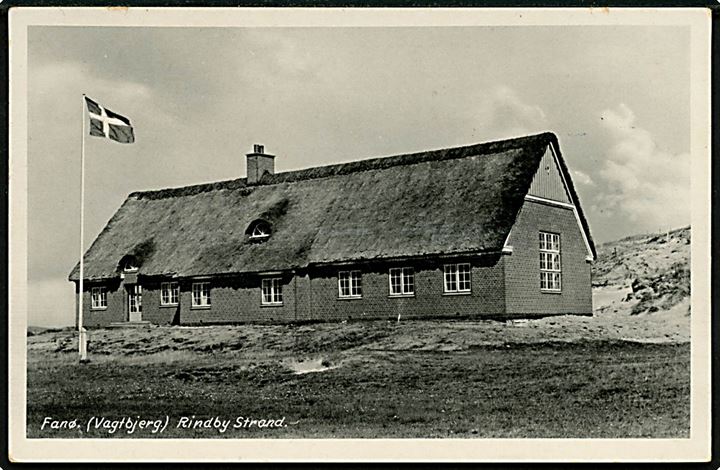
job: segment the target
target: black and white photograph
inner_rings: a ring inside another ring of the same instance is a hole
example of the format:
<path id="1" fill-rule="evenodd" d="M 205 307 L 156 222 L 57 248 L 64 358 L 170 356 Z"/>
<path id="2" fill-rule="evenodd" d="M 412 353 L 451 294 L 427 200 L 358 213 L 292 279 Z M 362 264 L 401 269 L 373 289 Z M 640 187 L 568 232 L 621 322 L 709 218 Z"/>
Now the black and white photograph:
<path id="1" fill-rule="evenodd" d="M 571 10 L 333 9 L 19 9 L 11 11 L 10 261 L 11 451 L 19 461 L 108 459 L 113 461 L 152 460 L 595 460 L 709 458 L 709 15 L 702 9 Z"/>

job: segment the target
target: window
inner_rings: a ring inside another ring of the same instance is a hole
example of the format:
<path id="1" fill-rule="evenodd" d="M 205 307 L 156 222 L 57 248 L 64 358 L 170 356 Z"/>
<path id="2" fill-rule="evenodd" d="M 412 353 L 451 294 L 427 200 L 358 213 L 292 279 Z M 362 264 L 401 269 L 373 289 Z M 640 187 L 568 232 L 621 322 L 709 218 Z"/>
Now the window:
<path id="1" fill-rule="evenodd" d="M 444 293 L 469 293 L 471 290 L 471 283 L 470 264 L 466 263 L 461 264 L 452 264 L 444 266 Z"/>
<path id="2" fill-rule="evenodd" d="M 91 287 L 91 309 L 99 310 L 107 308 L 107 291 L 106 287 Z"/>
<path id="3" fill-rule="evenodd" d="M 340 271 L 338 276 L 339 292 L 339 297 L 344 298 L 358 298 L 362 297 L 362 279 L 360 271 Z"/>
<path id="4" fill-rule="evenodd" d="M 201 282 L 197 283 L 192 283 L 192 307 L 207 307 L 211 306 L 210 286 L 210 282 Z"/>
<path id="5" fill-rule="evenodd" d="M 139 284 L 135 284 L 130 288 L 130 292 L 128 297 L 129 303 L 129 313 L 142 313 L 142 288 Z"/>
<path id="6" fill-rule="evenodd" d="M 261 220 L 257 220 L 250 224 L 246 233 L 252 241 L 263 241 L 271 236 L 271 229 L 270 224 L 265 221 Z"/>
<path id="7" fill-rule="evenodd" d="M 161 305 L 166 306 L 178 305 L 179 301 L 179 286 L 177 282 L 166 282 L 161 284 Z"/>
<path id="8" fill-rule="evenodd" d="M 138 270 L 138 264 L 136 259 L 132 256 L 129 256 L 125 257 L 122 263 L 122 268 L 124 272 L 137 272 Z"/>
<path id="9" fill-rule="evenodd" d="M 134 272 L 138 271 L 138 267 L 134 264 L 131 264 L 129 263 L 124 267 L 124 271 L 127 272 Z"/>
<path id="10" fill-rule="evenodd" d="M 543 232 L 539 232 L 540 275 L 540 287 L 542 291 L 553 291 L 557 292 L 561 291 L 561 269 L 560 246 L 560 235 L 558 234 Z"/>
<path id="11" fill-rule="evenodd" d="M 282 282 L 281 278 L 269 278 L 265 279 L 262 279 L 262 305 L 278 305 L 283 303 L 282 290 Z"/>
<path id="12" fill-rule="evenodd" d="M 390 296 L 413 295 L 414 293 L 414 268 L 392 268 L 389 270 Z"/>
<path id="13" fill-rule="evenodd" d="M 252 233 L 251 234 L 251 238 L 264 238 L 269 237 L 270 234 L 267 225 L 263 224 L 257 224 L 253 229 Z"/>

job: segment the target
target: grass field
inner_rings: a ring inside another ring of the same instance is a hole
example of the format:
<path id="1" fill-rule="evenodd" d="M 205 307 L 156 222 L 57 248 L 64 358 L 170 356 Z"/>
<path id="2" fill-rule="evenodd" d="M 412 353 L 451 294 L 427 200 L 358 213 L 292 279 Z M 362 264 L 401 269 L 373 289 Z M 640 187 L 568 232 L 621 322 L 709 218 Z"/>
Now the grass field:
<path id="1" fill-rule="evenodd" d="M 78 365 L 72 331 L 50 331 L 28 336 L 28 436 L 33 437 L 177 437 L 232 438 L 255 437 L 389 438 L 428 437 L 444 438 L 533 437 L 615 438 L 620 437 L 689 437 L 690 343 L 674 335 L 642 327 L 643 318 L 635 318 L 636 325 L 605 323 L 594 317 L 558 317 L 512 326 L 490 321 L 374 322 L 293 326 L 251 326 L 192 328 L 163 327 L 144 330 L 103 330 L 92 332 L 90 364 Z M 116 420 L 126 417 L 169 421 L 162 433 L 137 429 L 131 434 L 86 425 L 93 416 Z M 176 427 L 182 417 L 230 419 L 230 427 L 222 434 L 216 427 L 189 429 Z M 278 428 L 244 427 L 233 429 L 236 418 L 284 419 Z M 76 429 L 40 429 L 46 416 L 58 420 L 78 420 Z"/>

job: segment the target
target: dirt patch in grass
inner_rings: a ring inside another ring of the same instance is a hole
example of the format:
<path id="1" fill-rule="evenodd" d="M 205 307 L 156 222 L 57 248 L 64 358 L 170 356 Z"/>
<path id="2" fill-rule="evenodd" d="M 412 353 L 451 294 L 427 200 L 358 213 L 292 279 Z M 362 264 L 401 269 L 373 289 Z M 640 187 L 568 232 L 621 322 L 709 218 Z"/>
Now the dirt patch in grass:
<path id="1" fill-rule="evenodd" d="M 284 363 L 297 375 L 312 373 L 324 372 L 335 369 L 341 366 L 341 363 L 337 363 L 333 364 L 328 358 L 318 357 L 319 358 L 307 359 L 300 359 L 290 358 Z"/>

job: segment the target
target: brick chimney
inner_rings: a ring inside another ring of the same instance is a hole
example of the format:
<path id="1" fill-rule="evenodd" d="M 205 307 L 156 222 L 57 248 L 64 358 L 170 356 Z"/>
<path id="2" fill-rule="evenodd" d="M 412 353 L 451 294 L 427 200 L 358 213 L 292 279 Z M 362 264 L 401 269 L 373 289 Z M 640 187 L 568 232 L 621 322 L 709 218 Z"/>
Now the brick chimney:
<path id="1" fill-rule="evenodd" d="M 256 143 L 253 147 L 253 152 L 246 155 L 247 170 L 247 184 L 250 185 L 258 184 L 262 177 L 265 173 L 274 174 L 274 155 L 266 154 L 264 150 L 264 146 Z"/>

